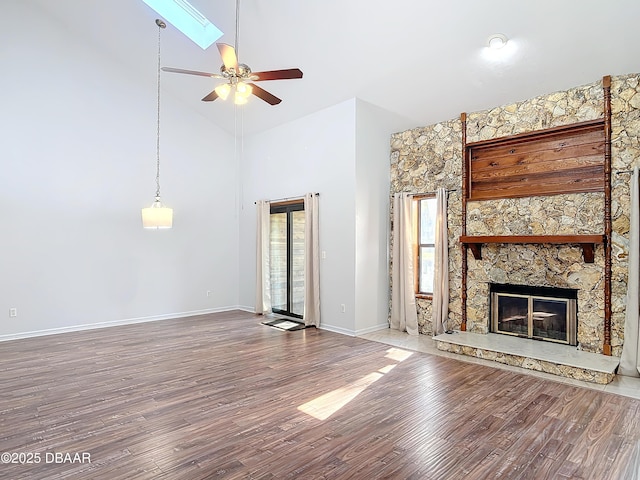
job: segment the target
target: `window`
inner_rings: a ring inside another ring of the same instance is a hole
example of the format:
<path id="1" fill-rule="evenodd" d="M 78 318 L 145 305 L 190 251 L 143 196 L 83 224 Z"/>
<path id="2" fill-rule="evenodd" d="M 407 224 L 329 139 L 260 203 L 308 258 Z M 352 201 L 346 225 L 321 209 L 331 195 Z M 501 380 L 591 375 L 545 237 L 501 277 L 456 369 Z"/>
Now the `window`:
<path id="1" fill-rule="evenodd" d="M 416 196 L 414 199 L 413 217 L 414 233 L 416 241 L 416 247 L 414 252 L 415 278 L 415 290 L 417 294 L 428 295 L 433 295 L 434 267 L 435 245 L 435 232 L 436 212 L 437 202 L 435 196 Z"/>
<path id="2" fill-rule="evenodd" d="M 305 216 L 303 200 L 290 203 L 272 204 L 270 210 L 270 268 L 272 309 L 275 313 L 298 318 L 302 318 L 304 313 L 304 260 Z"/>
<path id="3" fill-rule="evenodd" d="M 218 39 L 224 34 L 192 5 L 186 0 L 142 0 L 145 3 L 204 50 L 214 43 Z"/>

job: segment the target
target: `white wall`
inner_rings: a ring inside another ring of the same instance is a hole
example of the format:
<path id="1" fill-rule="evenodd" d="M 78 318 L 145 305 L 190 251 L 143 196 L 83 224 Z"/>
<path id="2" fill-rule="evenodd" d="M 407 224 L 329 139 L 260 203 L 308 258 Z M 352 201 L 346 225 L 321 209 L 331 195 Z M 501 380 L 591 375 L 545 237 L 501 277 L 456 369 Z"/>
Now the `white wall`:
<path id="1" fill-rule="evenodd" d="M 244 140 L 243 157 L 241 166 L 243 199 L 240 216 L 240 304 L 253 308 L 255 301 L 255 201 L 259 199 L 275 199 L 301 195 L 308 192 L 319 192 L 320 249 L 326 252 L 326 259 L 321 260 L 321 327 L 353 335 L 355 320 L 355 226 L 355 102 L 354 98 L 301 119 L 252 136 Z M 340 312 L 340 304 L 345 304 L 345 313 Z"/>
<path id="2" fill-rule="evenodd" d="M 167 317 L 232 308 L 238 305 L 238 220 L 236 210 L 237 172 L 233 157 L 233 139 L 200 116 L 185 110 L 177 101 L 162 94 L 161 179 L 163 201 L 174 208 L 174 230 L 146 231 L 141 228 L 140 209 L 152 202 L 155 190 L 155 165 L 156 117 L 155 72 L 144 78 L 137 78 L 38 11 L 21 1 L 4 3 L 0 24 L 2 56 L 0 134 L 0 340 L 32 332 L 71 329 L 77 326 Z M 9 318 L 9 308 L 18 308 L 18 317 Z"/>
<path id="3" fill-rule="evenodd" d="M 231 137 L 163 91 L 161 139 L 161 181 L 163 202 L 174 208 L 174 230 L 146 231 L 141 228 L 140 209 L 152 202 L 155 190 L 155 71 L 142 76 L 119 65 L 108 52 L 102 52 L 29 3 L 15 0 L 4 3 L 0 31 L 4 66 L 0 84 L 3 96 L 0 130 L 0 220 L 4 228 L 0 240 L 0 340 L 41 333 L 181 316 L 239 307 L 253 309 L 255 293 L 255 200 L 299 196 L 310 191 L 320 192 L 321 249 L 327 254 L 321 265 L 322 328 L 353 335 L 385 326 L 388 300 L 388 251 L 389 134 L 410 126 L 373 105 L 352 99 L 239 142 L 238 155 Z M 9 308 L 18 308 L 18 317 L 9 318 Z"/>
<path id="4" fill-rule="evenodd" d="M 321 328 L 353 335 L 387 327 L 389 288 L 388 265 L 389 213 L 389 141 L 391 133 L 411 127 L 408 121 L 359 99 L 351 99 L 335 106 L 244 140 L 242 167 L 243 206 L 240 229 L 240 304 L 253 309 L 255 294 L 255 200 L 284 198 L 312 191 L 320 192 L 320 246 L 327 258 L 321 261 Z M 339 308 L 343 303 L 346 307 L 343 314 Z"/>
<path id="5" fill-rule="evenodd" d="M 357 100 L 356 107 L 356 186 L 355 248 L 356 252 L 355 271 L 355 302 L 356 306 L 355 327 L 357 335 L 388 327 L 389 299 L 389 254 L 388 249 L 390 225 L 389 206 L 390 184 L 390 137 L 392 133 L 403 130 L 410 127 L 410 122 L 387 111 L 362 100 Z"/>

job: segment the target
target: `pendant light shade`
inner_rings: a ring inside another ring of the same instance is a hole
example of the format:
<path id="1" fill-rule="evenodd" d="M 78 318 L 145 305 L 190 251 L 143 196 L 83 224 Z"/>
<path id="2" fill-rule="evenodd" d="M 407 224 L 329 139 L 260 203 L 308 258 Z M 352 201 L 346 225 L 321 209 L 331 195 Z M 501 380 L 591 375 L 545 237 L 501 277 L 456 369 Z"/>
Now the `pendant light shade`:
<path id="1" fill-rule="evenodd" d="M 172 228 L 173 210 L 163 205 L 160 198 L 160 31 L 166 27 L 166 23 L 159 19 L 156 19 L 156 23 L 159 28 L 158 33 L 158 57 L 157 80 L 157 131 L 156 154 L 156 191 L 155 200 L 150 207 L 143 208 L 141 212 L 142 216 L 143 228 L 148 229 L 165 229 Z"/>
<path id="2" fill-rule="evenodd" d="M 142 217 L 143 227 L 149 229 L 165 229 L 172 228 L 173 209 L 164 206 L 160 201 L 160 197 L 157 197 L 153 204 L 149 207 L 142 209 Z"/>

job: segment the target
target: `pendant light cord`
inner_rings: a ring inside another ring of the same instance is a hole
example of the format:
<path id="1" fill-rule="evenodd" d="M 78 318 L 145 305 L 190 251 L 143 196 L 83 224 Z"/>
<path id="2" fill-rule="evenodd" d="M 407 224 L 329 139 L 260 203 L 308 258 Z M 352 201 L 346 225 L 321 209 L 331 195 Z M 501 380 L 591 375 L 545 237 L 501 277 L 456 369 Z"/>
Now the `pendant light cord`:
<path id="1" fill-rule="evenodd" d="M 158 46 L 157 69 L 157 131 L 156 154 L 157 158 L 156 169 L 156 198 L 160 199 L 160 89 L 161 73 L 160 75 L 161 67 L 161 30 L 166 27 L 166 24 L 157 18 L 156 23 L 158 26 Z"/>
<path id="2" fill-rule="evenodd" d="M 235 35 L 235 48 L 236 58 L 239 58 L 239 9 L 239 5 L 240 1 L 236 0 L 236 14 Z"/>

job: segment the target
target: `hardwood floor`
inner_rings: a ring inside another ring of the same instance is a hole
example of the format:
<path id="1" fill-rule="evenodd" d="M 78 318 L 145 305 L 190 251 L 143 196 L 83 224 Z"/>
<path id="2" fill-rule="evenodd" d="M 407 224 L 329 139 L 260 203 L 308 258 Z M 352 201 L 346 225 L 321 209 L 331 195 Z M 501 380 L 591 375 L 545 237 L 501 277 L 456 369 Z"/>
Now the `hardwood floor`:
<path id="1" fill-rule="evenodd" d="M 0 452 L 15 453 L 8 459 L 32 463 L 8 463 L 3 453 L 0 478 L 5 479 L 314 479 L 622 479 L 633 478 L 640 434 L 640 401 L 506 371 L 417 352 L 316 329 L 285 332 L 258 324 L 260 318 L 241 311 L 41 337 L 0 343 Z"/>

